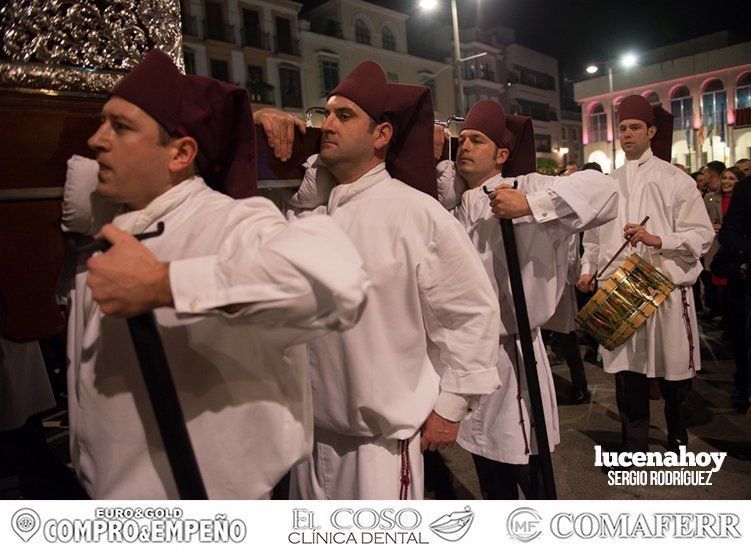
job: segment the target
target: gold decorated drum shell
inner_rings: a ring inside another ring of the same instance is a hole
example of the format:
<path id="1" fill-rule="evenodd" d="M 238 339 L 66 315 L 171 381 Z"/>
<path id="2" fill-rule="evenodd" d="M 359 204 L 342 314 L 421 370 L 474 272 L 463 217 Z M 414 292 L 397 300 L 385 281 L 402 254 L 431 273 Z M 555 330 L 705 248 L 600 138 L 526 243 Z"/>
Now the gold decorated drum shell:
<path id="1" fill-rule="evenodd" d="M 629 256 L 616 270 L 611 276 L 602 283 L 596 293 L 577 315 L 576 320 L 578 325 L 593 336 L 602 346 L 611 351 L 627 341 L 654 313 L 675 287 L 671 280 L 652 265 L 635 253 Z"/>

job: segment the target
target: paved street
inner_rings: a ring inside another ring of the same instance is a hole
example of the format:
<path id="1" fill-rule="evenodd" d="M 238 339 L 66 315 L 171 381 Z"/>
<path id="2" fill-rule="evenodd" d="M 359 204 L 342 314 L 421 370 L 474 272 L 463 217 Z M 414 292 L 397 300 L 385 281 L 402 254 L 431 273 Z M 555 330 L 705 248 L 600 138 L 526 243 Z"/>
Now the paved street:
<path id="1" fill-rule="evenodd" d="M 554 364 L 553 370 L 559 402 L 559 415 L 562 439 L 553 456 L 554 471 L 559 499 L 751 499 L 751 421 L 730 408 L 729 397 L 732 391 L 733 362 L 728 355 L 727 344 L 721 340 L 721 332 L 712 325 L 702 324 L 702 369 L 693 386 L 694 390 L 687 403 L 690 451 L 724 451 L 728 454 L 719 472 L 712 477 L 712 486 L 608 486 L 608 476 L 594 466 L 594 445 L 601 444 L 604 450 L 616 451 L 621 438 L 620 425 L 615 399 L 614 378 L 595 365 L 588 362 L 585 366 L 593 401 L 586 405 L 571 406 L 565 402 L 571 384 L 566 364 Z M 455 447 L 443 452 L 444 458 L 454 477 L 453 482 L 459 498 L 479 498 L 480 493 L 471 458 L 463 449 Z M 651 401 L 651 451 L 666 451 L 666 427 L 663 412 L 663 401 Z"/>
<path id="2" fill-rule="evenodd" d="M 559 400 L 559 412 L 562 440 L 553 455 L 554 470 L 559 499 L 751 499 L 751 420 L 737 413 L 730 407 L 729 398 L 732 388 L 733 364 L 720 332 L 715 326 L 704 324 L 702 328 L 702 370 L 694 384 L 694 390 L 688 401 L 689 451 L 724 451 L 728 453 L 720 471 L 712 479 L 713 486 L 634 487 L 608 486 L 608 476 L 594 466 L 594 445 L 601 444 L 604 450 L 616 450 L 620 439 L 620 425 L 615 400 L 613 377 L 594 364 L 586 363 L 586 371 L 593 398 L 590 404 L 573 406 L 566 403 L 570 385 L 568 367 L 560 362 L 552 366 Z M 443 452 L 444 459 L 451 472 L 451 479 L 458 499 L 475 499 L 481 497 L 470 454 L 456 446 Z M 64 410 L 57 410 L 47 416 L 44 423 L 47 439 L 55 454 L 62 461 L 68 461 L 67 415 Z M 665 422 L 662 411 L 662 401 L 652 401 L 651 450 L 664 451 L 666 447 Z M 17 478 L 0 469 L 0 499 L 13 499 L 21 497 Z M 68 482 L 52 485 L 55 495 L 48 491 L 48 497 L 75 496 Z M 428 492 L 427 497 L 435 497 L 434 493 Z"/>

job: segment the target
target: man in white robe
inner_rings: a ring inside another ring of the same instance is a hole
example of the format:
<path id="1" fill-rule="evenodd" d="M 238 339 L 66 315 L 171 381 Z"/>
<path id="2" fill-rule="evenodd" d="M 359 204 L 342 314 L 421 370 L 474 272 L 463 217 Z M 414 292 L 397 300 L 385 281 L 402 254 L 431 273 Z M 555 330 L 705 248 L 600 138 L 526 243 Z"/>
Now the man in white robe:
<path id="1" fill-rule="evenodd" d="M 490 499 L 517 499 L 519 486 L 528 499 L 541 497 L 538 454 L 527 388 L 502 236 L 498 218 L 513 218 L 534 347 L 550 451 L 560 442 L 560 437 L 554 385 L 539 327 L 553 316 L 567 281 L 569 241 L 570 235 L 605 222 L 614 217 L 617 199 L 613 181 L 597 172 L 589 170 L 575 173 L 565 179 L 528 172 L 534 169 L 534 144 L 530 118 L 505 116 L 501 104 L 491 101 L 480 101 L 470 110 L 461 133 L 455 168 L 468 187 L 454 213 L 470 236 L 496 292 L 502 315 L 498 367 L 502 388 L 481 399 L 480 405 L 461 426 L 458 443 L 473 454 L 484 497 Z M 514 135 L 507 127 L 507 120 L 516 126 Z M 488 197 L 482 187 L 495 190 Z M 443 177 L 447 185 L 451 178 Z"/>
<path id="2" fill-rule="evenodd" d="M 208 187 L 197 168 L 219 188 L 239 192 L 251 181 L 254 149 L 249 99 L 245 90 L 211 79 L 183 76 L 165 54 L 154 51 L 115 87 L 102 112 L 103 123 L 89 141 L 99 163 L 97 194 L 122 205 L 112 223 L 101 230 L 114 247 L 81 263 L 72 288 L 69 328 L 69 392 L 71 455 L 80 480 L 92 498 L 145 499 L 174 498 L 178 495 L 125 321 L 110 315 L 131 316 L 152 307 L 200 470 L 209 498 L 265 498 L 290 467 L 310 453 L 312 441 L 312 405 L 304 341 L 327 329 L 345 329 L 354 325 L 363 306 L 368 283 L 358 254 L 335 222 L 323 216 L 289 224 L 271 202 L 262 198 L 235 200 Z M 159 221 L 165 224 L 164 234 L 139 244 L 131 235 L 153 230 Z M 75 211 L 65 222 L 77 227 Z M 207 116 L 204 105 L 213 105 Z"/>
<path id="3" fill-rule="evenodd" d="M 317 183 L 312 189 L 306 183 L 290 203 L 308 210 L 327 214 L 340 224 L 360 252 L 373 283 L 362 318 L 355 328 L 339 334 L 329 334 L 309 343 L 315 410 L 315 444 L 312 459 L 294 468 L 291 481 L 292 497 L 326 499 L 419 499 L 423 497 L 422 447 L 436 450 L 454 442 L 459 425 L 482 395 L 498 388 L 496 363 L 499 316 L 497 301 L 467 235 L 435 199 L 393 177 L 400 170 L 411 185 L 428 184 L 436 167 L 430 150 L 433 115 L 427 88 L 388 84 L 382 69 L 370 61 L 359 66 L 328 98 L 320 156 L 312 165 L 305 181 Z"/>
<path id="4" fill-rule="evenodd" d="M 631 253 L 636 253 L 669 277 L 676 287 L 654 314 L 630 339 L 613 351 L 602 350 L 605 371 L 615 374 L 617 403 L 622 424 L 623 443 L 628 451 L 646 451 L 648 447 L 649 423 L 649 379 L 658 379 L 665 404 L 669 449 L 678 451 L 679 446 L 687 444 L 687 433 L 681 405 L 691 387 L 691 380 L 701 368 L 699 337 L 692 286 L 702 270 L 700 259 L 707 251 L 714 237 L 714 232 L 701 197 L 692 178 L 668 162 L 672 137 L 672 117 L 659 107 L 653 107 L 640 95 L 624 98 L 619 109 L 619 138 L 627 163 L 611 174 L 617 182 L 620 199 L 617 218 L 607 224 L 585 233 L 581 275 L 576 287 L 585 292 L 594 289 L 594 273 L 600 281 L 607 279 Z M 603 268 L 624 242 L 624 238 L 631 238 L 630 244 L 604 272 Z M 650 217 L 644 228 L 638 225 L 646 215 Z"/>

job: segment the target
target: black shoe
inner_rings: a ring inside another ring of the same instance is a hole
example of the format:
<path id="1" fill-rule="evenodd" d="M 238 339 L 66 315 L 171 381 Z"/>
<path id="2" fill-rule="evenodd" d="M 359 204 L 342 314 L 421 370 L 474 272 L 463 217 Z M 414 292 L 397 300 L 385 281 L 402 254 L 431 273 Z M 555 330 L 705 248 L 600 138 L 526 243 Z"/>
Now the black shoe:
<path id="1" fill-rule="evenodd" d="M 574 388 L 571 393 L 570 404 L 574 405 L 578 405 L 590 402 L 591 398 L 591 395 L 586 386 L 582 388 Z"/>
<path id="2" fill-rule="evenodd" d="M 668 436 L 668 447 L 671 452 L 679 453 L 681 446 L 687 447 L 687 438 L 681 437 L 674 437 Z"/>

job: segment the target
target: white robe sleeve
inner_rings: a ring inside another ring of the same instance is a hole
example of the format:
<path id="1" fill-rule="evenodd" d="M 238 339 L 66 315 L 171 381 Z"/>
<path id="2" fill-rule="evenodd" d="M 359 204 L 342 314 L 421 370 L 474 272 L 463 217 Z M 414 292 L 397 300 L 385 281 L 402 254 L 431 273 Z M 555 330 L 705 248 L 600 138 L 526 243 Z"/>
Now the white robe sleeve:
<path id="1" fill-rule="evenodd" d="M 463 178 L 457 175 L 454 162 L 450 160 L 443 160 L 438 163 L 436 167 L 437 187 L 438 200 L 445 209 L 451 211 L 459 205 L 462 199 L 462 195 L 466 189 L 466 184 Z"/>
<path id="2" fill-rule="evenodd" d="M 264 200 L 248 199 L 240 209 L 241 214 L 216 255 L 174 261 L 170 263 L 170 282 L 177 313 L 216 313 L 218 308 L 231 304 L 245 304 L 239 315 L 257 324 L 312 329 L 347 329 L 356 323 L 365 305 L 366 295 L 370 282 L 363 268 L 362 260 L 352 244 L 334 220 L 321 214 L 288 223 L 273 204 Z"/>
<path id="3" fill-rule="evenodd" d="M 301 212 L 307 210 L 311 210 L 323 205 L 327 204 L 330 192 L 337 183 L 334 177 L 322 163 L 317 154 L 310 156 L 303 165 L 305 171 L 303 179 L 299 188 L 292 194 L 283 196 L 285 203 L 296 212 Z"/>
<path id="4" fill-rule="evenodd" d="M 676 173 L 674 177 L 679 180 L 675 186 L 676 191 L 672 201 L 673 207 L 674 231 L 666 234 L 658 234 L 662 241 L 662 245 L 658 252 L 666 258 L 676 261 L 685 261 L 692 264 L 699 260 L 709 249 L 715 237 L 714 231 L 705 206 L 700 194 L 691 178 L 682 173 Z"/>
<path id="5" fill-rule="evenodd" d="M 451 221 L 438 228 L 431 247 L 416 269 L 425 325 L 429 339 L 438 349 L 437 357 L 432 358 L 441 377 L 439 397 L 435 409 L 439 415 L 452 421 L 459 421 L 470 413 L 477 399 L 471 395 L 490 394 L 500 386 L 497 369 L 498 338 L 500 333 L 500 313 L 497 298 L 481 263 L 468 237 L 457 223 Z"/>
<path id="6" fill-rule="evenodd" d="M 581 259 L 581 265 L 580 276 L 587 275 L 594 275 L 598 269 L 598 262 L 600 246 L 599 237 L 599 228 L 595 227 L 584 232 L 582 242 L 584 250 Z"/>
<path id="7" fill-rule="evenodd" d="M 601 225 L 615 218 L 617 214 L 618 195 L 616 182 L 611 178 L 594 170 L 583 170 L 566 177 L 547 176 L 539 174 L 530 174 L 518 178 L 519 188 L 526 196 L 536 222 L 546 223 L 556 220 L 566 229 L 566 236 Z"/>

